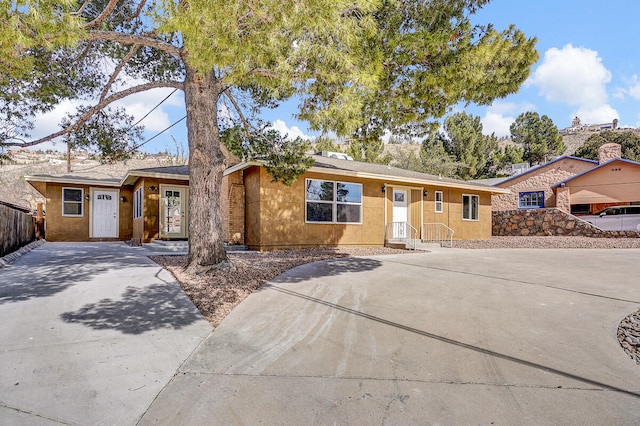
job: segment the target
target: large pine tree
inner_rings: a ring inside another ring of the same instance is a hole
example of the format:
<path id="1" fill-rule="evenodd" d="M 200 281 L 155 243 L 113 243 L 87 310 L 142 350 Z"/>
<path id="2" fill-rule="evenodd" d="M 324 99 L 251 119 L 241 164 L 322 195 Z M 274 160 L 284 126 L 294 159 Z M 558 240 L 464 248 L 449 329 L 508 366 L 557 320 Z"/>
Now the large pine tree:
<path id="1" fill-rule="evenodd" d="M 278 102 L 295 96 L 300 102 L 299 118 L 308 121 L 312 129 L 335 132 L 339 135 L 382 134 L 383 129 L 402 135 L 423 134 L 430 119 L 440 117 L 459 101 L 485 104 L 517 90 L 537 58 L 534 39 L 528 39 L 513 27 L 499 33 L 490 26 L 473 27 L 468 17 L 489 0 L 377 1 L 260 0 L 256 1 L 202 0 L 13 0 L 0 2 L 0 113 L 4 122 L 18 123 L 2 134 L 4 146 L 30 146 L 78 131 L 116 100 L 155 88 L 172 88 L 184 91 L 188 131 L 190 178 L 189 267 L 197 273 L 227 262 L 223 245 L 219 190 L 226 159 L 221 146 L 219 107 L 224 102 L 235 111 L 235 117 L 249 135 L 255 130 L 250 113 L 255 108 L 276 106 Z M 33 115 L 48 110 L 67 99 L 85 99 L 84 109 L 65 127 L 46 138 L 24 142 Z"/>

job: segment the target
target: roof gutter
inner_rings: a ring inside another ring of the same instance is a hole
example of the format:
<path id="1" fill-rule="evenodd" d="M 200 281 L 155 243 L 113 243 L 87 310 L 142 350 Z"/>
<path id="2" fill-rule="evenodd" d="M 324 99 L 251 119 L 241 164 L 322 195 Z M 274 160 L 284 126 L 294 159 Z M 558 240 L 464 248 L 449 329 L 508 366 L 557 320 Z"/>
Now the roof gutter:
<path id="1" fill-rule="evenodd" d="M 24 179 L 28 182 L 42 182 L 49 183 L 72 184 L 81 184 L 99 186 L 115 187 L 119 187 L 122 185 L 116 180 L 103 180 L 86 178 L 78 177 L 67 177 L 63 176 L 59 177 L 47 175 L 48 176 L 39 176 L 36 175 L 32 176 L 24 176 Z"/>

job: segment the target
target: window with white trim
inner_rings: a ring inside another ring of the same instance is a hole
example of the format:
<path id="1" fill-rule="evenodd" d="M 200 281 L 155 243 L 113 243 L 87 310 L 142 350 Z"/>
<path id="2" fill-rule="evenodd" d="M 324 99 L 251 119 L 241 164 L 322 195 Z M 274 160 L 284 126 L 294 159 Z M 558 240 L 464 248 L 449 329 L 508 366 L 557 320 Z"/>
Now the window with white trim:
<path id="1" fill-rule="evenodd" d="M 341 182 L 310 179 L 305 180 L 306 223 L 341 223 L 362 224 L 362 185 L 355 183 Z"/>
<path id="2" fill-rule="evenodd" d="M 134 192 L 133 203 L 133 219 L 137 219 L 142 217 L 142 193 L 143 187 L 141 186 Z"/>
<path id="3" fill-rule="evenodd" d="M 463 194 L 462 199 L 462 220 L 479 220 L 479 196 L 477 195 Z"/>
<path id="4" fill-rule="evenodd" d="M 441 191 L 435 191 L 435 213 L 442 213 L 443 211 L 443 192 Z"/>
<path id="5" fill-rule="evenodd" d="M 540 208 L 544 208 L 544 191 L 531 191 L 529 192 L 520 192 L 518 195 L 519 204 L 519 208 L 524 209 Z"/>
<path id="6" fill-rule="evenodd" d="M 62 216 L 83 217 L 83 210 L 84 188 L 76 188 L 62 187 Z"/>

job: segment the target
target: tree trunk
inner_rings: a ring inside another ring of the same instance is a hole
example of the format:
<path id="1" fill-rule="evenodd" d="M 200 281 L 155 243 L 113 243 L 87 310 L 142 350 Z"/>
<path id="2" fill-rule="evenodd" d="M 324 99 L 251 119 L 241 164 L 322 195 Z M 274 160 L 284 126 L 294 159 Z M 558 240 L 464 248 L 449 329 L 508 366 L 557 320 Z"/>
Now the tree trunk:
<path id="1" fill-rule="evenodd" d="M 213 268 L 230 266 L 224 247 L 221 206 L 221 192 L 222 176 L 226 163 L 221 147 L 217 114 L 217 102 L 221 93 L 222 85 L 213 72 L 201 73 L 187 66 L 185 84 L 185 100 L 187 116 L 187 128 L 189 152 L 189 243 L 188 270 L 193 273 L 203 273 Z"/>

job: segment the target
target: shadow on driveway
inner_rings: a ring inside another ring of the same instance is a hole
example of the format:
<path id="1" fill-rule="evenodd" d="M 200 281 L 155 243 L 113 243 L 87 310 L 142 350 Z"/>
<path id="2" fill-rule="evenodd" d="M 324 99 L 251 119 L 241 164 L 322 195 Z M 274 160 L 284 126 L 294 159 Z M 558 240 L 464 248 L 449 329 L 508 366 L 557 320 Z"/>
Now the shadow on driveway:
<path id="1" fill-rule="evenodd" d="M 126 334 L 138 334 L 162 328 L 173 329 L 180 329 L 202 319 L 202 315 L 197 311 L 189 300 L 183 296 L 181 288 L 176 283 L 168 283 L 164 284 L 154 284 L 143 288 L 127 287 L 120 300 L 104 299 L 96 303 L 90 303 L 75 312 L 66 312 L 61 315 L 61 319 L 68 323 L 78 323 L 97 330 L 114 329 Z"/>
<path id="2" fill-rule="evenodd" d="M 127 247 L 122 243 L 113 244 L 107 243 L 48 243 L 23 256 L 8 268 L 0 269 L 0 304 L 27 301 L 32 299 L 52 296 L 63 291 L 80 282 L 88 280 L 102 273 L 129 267 L 157 267 L 154 263 L 141 261 L 141 256 L 127 251 Z"/>
<path id="3" fill-rule="evenodd" d="M 345 258 L 330 259 L 301 265 L 291 269 L 276 277 L 272 282 L 283 283 L 295 283 L 304 282 L 313 278 L 338 276 L 344 274 L 364 272 L 373 270 L 382 266 L 382 262 L 376 259 L 360 257 L 343 257 Z"/>

